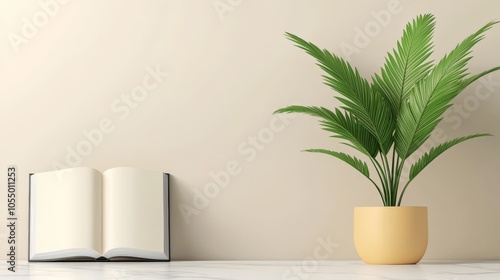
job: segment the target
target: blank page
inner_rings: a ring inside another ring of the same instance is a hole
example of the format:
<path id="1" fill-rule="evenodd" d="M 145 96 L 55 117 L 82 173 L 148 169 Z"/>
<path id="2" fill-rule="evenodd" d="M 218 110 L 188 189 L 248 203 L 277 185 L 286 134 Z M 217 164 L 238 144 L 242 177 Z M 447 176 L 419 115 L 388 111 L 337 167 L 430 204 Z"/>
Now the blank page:
<path id="1" fill-rule="evenodd" d="M 102 204 L 101 174 L 96 170 L 84 167 L 80 167 L 62 171 L 57 171 L 38 173 L 31 176 L 31 184 L 30 257 L 37 255 L 53 255 L 48 253 L 58 251 L 64 251 L 66 256 L 80 255 L 82 250 L 76 250 L 73 255 L 70 249 L 87 249 L 91 251 L 102 252 L 102 230 L 101 226 Z M 59 178 L 57 172 L 62 172 Z"/>
<path id="2" fill-rule="evenodd" d="M 163 173 L 159 172 L 143 170 L 125 167 L 111 168 L 103 173 L 103 237 L 104 252 L 113 249 L 118 249 L 127 248 L 153 252 L 163 253 L 165 251 L 164 236 L 164 216 Z"/>

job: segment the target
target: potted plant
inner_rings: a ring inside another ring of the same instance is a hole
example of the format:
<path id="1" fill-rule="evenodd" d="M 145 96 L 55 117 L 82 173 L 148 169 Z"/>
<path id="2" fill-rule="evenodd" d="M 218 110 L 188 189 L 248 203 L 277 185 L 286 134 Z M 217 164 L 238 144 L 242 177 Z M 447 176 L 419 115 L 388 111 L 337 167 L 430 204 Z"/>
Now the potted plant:
<path id="1" fill-rule="evenodd" d="M 354 243 L 359 256 L 367 263 L 382 264 L 418 263 L 424 254 L 427 246 L 427 207 L 401 206 L 402 199 L 410 183 L 436 158 L 450 148 L 464 141 L 490 134 L 476 134 L 457 138 L 434 147 L 412 163 L 408 163 L 408 158 L 422 146 L 442 119 L 443 113 L 451 106 L 455 97 L 477 79 L 500 68 L 496 67 L 474 75 L 467 73 L 467 63 L 471 58 L 471 48 L 484 38 L 482 34 L 498 22 L 490 22 L 468 37 L 435 64 L 429 59 L 433 51 L 432 39 L 435 23 L 434 15 L 426 14 L 418 16 L 407 24 L 400 40 L 392 53 L 388 53 L 385 63 L 380 72 L 372 77 L 371 82 L 361 76 L 356 68 L 340 57 L 290 33 L 285 33 L 286 37 L 314 58 L 324 73 L 324 83 L 339 94 L 335 97 L 342 105 L 331 110 L 324 107 L 308 106 L 291 106 L 280 109 L 274 113 L 301 113 L 319 118 L 322 128 L 367 158 L 372 166 L 371 171 L 366 162 L 354 155 L 323 149 L 310 149 L 305 151 L 327 154 L 343 161 L 357 170 L 372 183 L 382 200 L 384 207 L 355 207 L 354 212 Z M 412 164 L 407 178 L 401 178 L 405 164 Z"/>

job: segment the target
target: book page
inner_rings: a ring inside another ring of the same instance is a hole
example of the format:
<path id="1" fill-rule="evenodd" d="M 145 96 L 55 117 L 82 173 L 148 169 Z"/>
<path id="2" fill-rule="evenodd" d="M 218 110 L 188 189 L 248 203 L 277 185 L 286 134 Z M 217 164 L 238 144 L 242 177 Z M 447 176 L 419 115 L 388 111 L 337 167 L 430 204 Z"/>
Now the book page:
<path id="1" fill-rule="evenodd" d="M 101 174 L 96 170 L 84 167 L 80 167 L 66 170 L 38 173 L 31 176 L 31 191 L 30 198 L 31 204 L 30 231 L 30 258 L 34 260 L 48 258 L 60 258 L 74 256 L 94 256 L 102 251 L 102 217 L 102 201 Z"/>
<path id="2" fill-rule="evenodd" d="M 165 246 L 164 201 L 163 182 L 164 174 L 160 172 L 143 170 L 125 167 L 120 167 L 107 170 L 103 174 L 103 240 L 104 252 L 115 251 L 112 255 L 106 254 L 105 257 L 124 256 L 133 252 L 137 257 L 137 251 L 149 252 L 154 254 L 144 254 L 140 257 L 151 256 L 158 258 L 165 255 Z"/>

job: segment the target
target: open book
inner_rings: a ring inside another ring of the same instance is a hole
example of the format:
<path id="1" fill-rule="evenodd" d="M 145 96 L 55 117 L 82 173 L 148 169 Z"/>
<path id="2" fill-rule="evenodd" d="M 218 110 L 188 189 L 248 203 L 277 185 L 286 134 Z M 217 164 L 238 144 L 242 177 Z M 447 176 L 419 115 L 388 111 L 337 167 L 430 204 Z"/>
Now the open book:
<path id="1" fill-rule="evenodd" d="M 30 174 L 29 233 L 29 261 L 86 260 L 151 260 L 170 261 L 169 222 L 169 177 L 167 173 L 124 167 L 113 168 L 101 173 L 95 169 L 84 167 L 79 167 L 63 170 Z"/>

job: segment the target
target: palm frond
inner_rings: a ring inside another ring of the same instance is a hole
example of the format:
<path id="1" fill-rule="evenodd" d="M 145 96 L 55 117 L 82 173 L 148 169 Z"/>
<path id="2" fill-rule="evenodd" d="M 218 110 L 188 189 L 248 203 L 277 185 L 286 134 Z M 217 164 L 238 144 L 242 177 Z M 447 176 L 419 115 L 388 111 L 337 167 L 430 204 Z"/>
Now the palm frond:
<path id="1" fill-rule="evenodd" d="M 468 86 L 478 79 L 494 71 L 500 70 L 498 66 L 474 75 L 468 74 L 467 63 L 472 58 L 470 49 L 483 39 L 485 32 L 499 22 L 490 22 L 465 39 L 433 66 L 433 62 L 429 59 L 433 51 L 432 38 L 435 25 L 434 15 L 426 14 L 418 16 L 411 22 L 407 24 L 402 36 L 393 50 L 389 52 L 379 74 L 374 75 L 371 84 L 348 62 L 325 49 L 321 49 L 312 43 L 290 33 L 285 34 L 288 39 L 315 59 L 317 65 L 324 71 L 323 82 L 336 92 L 335 98 L 342 104 L 333 110 L 322 107 L 291 106 L 280 109 L 274 113 L 303 113 L 319 118 L 322 129 L 332 133 L 332 137 L 341 139 L 342 144 L 347 145 L 368 156 L 379 179 L 381 188 L 371 179 L 367 163 L 353 156 L 343 153 L 321 149 L 311 149 L 306 151 L 326 154 L 340 159 L 357 170 L 370 180 L 377 189 L 385 206 L 399 206 L 406 190 L 411 181 L 427 167 L 433 160 L 452 147 L 467 140 L 490 134 L 478 134 L 457 138 L 434 147 L 422 156 L 411 166 L 409 177 L 400 194 L 399 189 L 403 169 L 409 157 L 422 146 L 443 118 L 443 114 L 452 104 L 453 99 Z"/>
<path id="2" fill-rule="evenodd" d="M 374 158 L 378 152 L 378 147 L 377 142 L 373 135 L 367 130 L 354 118 L 349 113 L 343 114 L 337 108 L 335 113 L 323 107 L 289 106 L 275 111 L 274 113 L 301 113 L 320 118 L 322 127 L 325 130 L 333 133 L 333 137 L 345 140 L 347 141 L 346 145 L 350 146 L 368 156 Z"/>
<path id="3" fill-rule="evenodd" d="M 500 67 L 496 67 L 489 69 L 482 72 L 469 77 L 463 80 L 462 85 L 463 89 L 464 89 L 469 85 L 478 79 L 482 77 L 495 71 L 500 70 Z"/>
<path id="4" fill-rule="evenodd" d="M 391 114 L 390 107 L 383 96 L 373 91 L 367 80 L 361 77 L 357 69 L 353 68 L 348 62 L 324 49 L 322 50 L 312 43 L 306 41 L 290 33 L 286 33 L 286 37 L 317 60 L 317 65 L 327 73 L 327 75 L 323 75 L 324 83 L 340 94 L 342 97 L 335 97 L 344 105 L 342 108 L 351 113 L 376 139 L 380 147 L 380 151 L 385 154 L 388 152 L 392 144 L 392 137 L 395 124 Z"/>
<path id="5" fill-rule="evenodd" d="M 341 152 L 337 152 L 323 149 L 309 149 L 304 151 L 308 152 L 317 153 L 321 153 L 329 155 L 337 158 L 352 166 L 353 167 L 365 176 L 365 177 L 370 178 L 370 175 L 367 163 L 353 156 L 351 156 Z"/>
<path id="6" fill-rule="evenodd" d="M 435 147 L 431 148 L 431 150 L 423 155 L 411 166 L 409 174 L 409 180 L 412 180 L 426 167 L 436 158 L 444 152 L 450 148 L 458 144 L 467 140 L 479 137 L 488 136 L 493 136 L 490 134 L 476 134 L 454 139 L 441 144 Z"/>
<path id="7" fill-rule="evenodd" d="M 378 192 L 385 206 L 384 194 L 378 185 L 371 179 L 368 167 L 366 163 L 359 159 L 355 157 L 348 155 L 344 153 L 338 152 L 322 149 L 310 149 L 304 151 L 315 153 L 321 153 L 329 155 L 337 158 L 343 161 L 351 166 L 357 170 L 362 174 L 374 185 Z"/>
<path id="8" fill-rule="evenodd" d="M 431 133 L 442 118 L 442 114 L 451 106 L 451 100 L 459 94 L 463 89 L 464 81 L 466 74 L 466 64 L 471 59 L 470 52 L 471 48 L 483 38 L 483 33 L 492 27 L 497 22 L 491 22 L 481 28 L 475 33 L 468 37 L 451 52 L 442 59 L 432 70 L 430 74 L 417 83 L 411 92 L 407 101 L 403 102 L 401 107 L 400 116 L 397 120 L 395 137 L 396 147 L 399 156 L 403 159 L 405 159 L 418 149 L 429 137 Z"/>
<path id="9" fill-rule="evenodd" d="M 377 75 L 373 78 L 373 85 L 376 90 L 382 94 L 390 104 L 394 116 L 398 116 L 401 104 L 401 100 L 406 100 L 415 83 L 427 75 L 432 67 L 432 61 L 426 61 L 432 53 L 432 38 L 435 25 L 434 16 L 429 14 L 417 16 L 412 22 L 407 24 L 403 34 L 401 40 L 397 42 L 397 48 L 393 50 L 392 54 L 388 54 L 384 66 L 381 70 L 381 76 Z"/>

